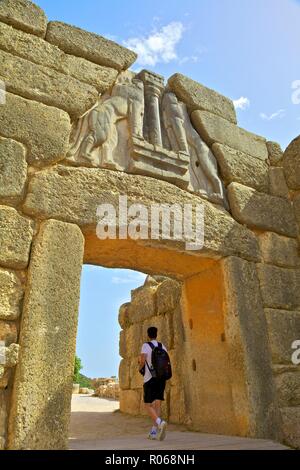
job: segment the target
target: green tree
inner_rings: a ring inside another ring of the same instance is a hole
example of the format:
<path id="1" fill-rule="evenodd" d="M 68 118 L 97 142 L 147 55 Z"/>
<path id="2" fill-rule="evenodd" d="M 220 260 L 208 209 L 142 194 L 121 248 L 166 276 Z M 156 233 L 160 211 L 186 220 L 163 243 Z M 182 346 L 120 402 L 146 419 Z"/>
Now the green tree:
<path id="1" fill-rule="evenodd" d="M 83 366 L 80 358 L 76 355 L 75 357 L 74 370 L 73 382 L 75 383 L 79 383 L 80 379 L 80 371 L 82 370 Z"/>

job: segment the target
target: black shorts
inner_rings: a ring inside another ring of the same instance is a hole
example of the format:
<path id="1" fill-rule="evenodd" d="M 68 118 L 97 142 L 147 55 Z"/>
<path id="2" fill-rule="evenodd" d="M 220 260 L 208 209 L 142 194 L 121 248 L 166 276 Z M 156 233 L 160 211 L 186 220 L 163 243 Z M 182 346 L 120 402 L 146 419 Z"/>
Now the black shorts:
<path id="1" fill-rule="evenodd" d="M 149 404 L 155 401 L 155 400 L 159 400 L 163 401 L 164 399 L 164 393 L 166 382 L 164 379 L 152 378 L 150 380 L 145 383 L 144 384 L 144 403 L 148 403 Z"/>

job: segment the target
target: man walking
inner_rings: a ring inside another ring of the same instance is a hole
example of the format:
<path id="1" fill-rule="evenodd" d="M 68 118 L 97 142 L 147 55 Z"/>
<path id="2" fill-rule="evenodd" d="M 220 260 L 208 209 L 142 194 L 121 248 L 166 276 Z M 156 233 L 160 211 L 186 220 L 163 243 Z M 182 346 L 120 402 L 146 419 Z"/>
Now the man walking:
<path id="1" fill-rule="evenodd" d="M 152 419 L 153 425 L 148 437 L 150 439 L 165 440 L 167 423 L 160 418 L 161 410 L 161 403 L 164 399 L 164 394 L 166 381 L 171 375 L 171 369 L 169 357 L 165 346 L 157 341 L 157 333 L 158 331 L 156 327 L 149 327 L 147 333 L 150 341 L 143 344 L 139 361 L 140 365 L 140 370 L 144 377 L 144 401 L 147 412 Z"/>

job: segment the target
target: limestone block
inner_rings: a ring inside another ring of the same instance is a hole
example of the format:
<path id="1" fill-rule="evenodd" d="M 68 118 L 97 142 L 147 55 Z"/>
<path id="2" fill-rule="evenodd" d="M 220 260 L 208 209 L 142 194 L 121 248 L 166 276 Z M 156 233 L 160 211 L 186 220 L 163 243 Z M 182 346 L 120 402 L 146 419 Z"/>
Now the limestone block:
<path id="1" fill-rule="evenodd" d="M 238 183 L 231 183 L 228 187 L 228 196 L 233 217 L 239 222 L 250 227 L 266 230 L 293 237 L 297 236 L 297 227 L 293 210 L 291 204 L 288 200 L 278 197 L 268 195 L 242 185 Z"/>
<path id="2" fill-rule="evenodd" d="M 284 173 L 283 168 L 279 167 L 272 167 L 269 169 L 270 189 L 270 193 L 271 195 L 281 197 L 288 198 L 289 194 L 289 190 L 286 182 Z"/>
<path id="3" fill-rule="evenodd" d="M 232 148 L 262 160 L 266 160 L 268 157 L 268 153 L 265 139 L 262 137 L 240 128 L 224 119 L 206 111 L 194 111 L 191 116 L 193 124 L 198 132 L 208 145 L 212 145 L 214 143 L 224 144 Z"/>
<path id="4" fill-rule="evenodd" d="M 248 424 L 251 435 L 278 439 L 279 435 L 278 431 L 280 423 L 278 410 L 276 403 L 275 387 L 271 365 L 271 355 L 268 345 L 268 327 L 259 290 L 259 282 L 255 264 L 233 257 L 225 259 L 223 263 L 226 313 L 224 320 L 225 326 L 225 335 L 231 372 L 234 379 L 232 383 L 232 392 L 235 414 L 238 420 Z"/>
<path id="5" fill-rule="evenodd" d="M 285 372 L 287 373 L 275 374 L 275 381 L 277 389 L 278 398 L 280 407 L 300 406 L 300 372 L 289 372 L 291 373 Z"/>
<path id="6" fill-rule="evenodd" d="M 265 309 L 268 326 L 268 333 L 272 356 L 272 360 L 274 364 L 287 364 L 292 366 L 292 355 L 295 350 L 292 347 L 293 341 L 300 339 L 300 311 L 294 312 L 283 310 L 269 309 Z"/>
<path id="7" fill-rule="evenodd" d="M 286 237 L 281 236 L 276 234 L 272 232 L 263 232 L 258 238 L 261 251 L 264 262 L 282 267 L 295 267 L 299 265 L 299 249 L 297 240 Z"/>
<path id="8" fill-rule="evenodd" d="M 42 9 L 30 1 L 26 0 L 2 0 L 0 3 L 0 21 L 37 36 L 44 37 L 46 33 L 47 23 L 47 18 Z"/>
<path id="9" fill-rule="evenodd" d="M 141 389 L 143 386 L 143 377 L 139 372 L 138 356 L 137 358 L 132 359 L 130 365 L 130 388 L 133 389 Z"/>
<path id="10" fill-rule="evenodd" d="M 201 84 L 179 73 L 177 73 L 169 78 L 168 83 L 169 87 L 177 96 L 177 97 L 187 105 L 190 111 L 197 110 L 205 110 L 222 117 L 233 123 L 237 123 L 236 112 L 232 100 Z"/>
<path id="11" fill-rule="evenodd" d="M 169 356 L 171 361 L 172 371 L 172 377 L 170 380 L 170 384 L 173 388 L 173 386 L 178 386 L 183 383 L 182 382 L 182 365 L 184 369 L 184 364 L 182 364 L 182 351 L 174 341 L 174 345 L 176 346 L 176 349 L 172 349 L 168 351 Z"/>
<path id="12" fill-rule="evenodd" d="M 126 70 L 136 59 L 137 55 L 132 51 L 123 47 L 112 41 L 104 38 L 101 36 L 88 32 L 76 27 L 60 22 L 50 22 L 47 29 L 46 40 L 52 44 L 56 45 L 66 53 L 81 57 L 97 64 L 112 67 L 118 70 Z"/>
<path id="13" fill-rule="evenodd" d="M 103 93 L 111 87 L 117 78 L 118 71 L 112 68 L 98 65 L 81 58 L 66 54 L 57 47 L 40 38 L 31 35 L 15 29 L 3 23 L 0 23 L 0 48 L 5 51 L 37 64 L 54 69 L 64 74 L 95 87 L 99 93 Z"/>
<path id="14" fill-rule="evenodd" d="M 147 334 L 147 329 L 153 326 L 158 329 L 158 336 L 157 340 L 163 343 L 168 350 L 173 348 L 173 344 L 174 342 L 173 337 L 173 333 L 172 322 L 169 314 L 165 314 L 167 315 L 162 315 L 156 316 L 146 320 L 143 324 L 142 335 L 142 342 L 145 342 L 149 340 Z"/>
<path id="15" fill-rule="evenodd" d="M 29 259 L 30 250 L 33 234 L 33 230 L 31 221 L 24 217 L 20 216 L 14 208 L 0 205 L 0 244 L 1 248 L 0 253 L 0 265 L 10 268 L 23 269 L 27 267 Z"/>
<path id="16" fill-rule="evenodd" d="M 148 207 L 154 203 L 181 204 L 203 204 L 205 209 L 205 246 L 201 253 L 219 254 L 226 256 L 234 254 L 251 259 L 259 259 L 257 239 L 253 233 L 233 220 L 226 212 L 215 207 L 209 203 L 168 183 L 150 178 L 101 169 L 75 168 L 65 167 L 60 165 L 54 169 L 40 172 L 34 175 L 30 180 L 28 193 L 23 210 L 27 213 L 42 218 L 53 218 L 75 223 L 81 226 L 95 226 L 97 222 L 96 211 L 99 204 L 109 202 L 118 207 L 118 194 L 128 194 L 128 204 L 136 203 L 144 204 Z M 198 251 L 190 254 L 197 255 Z"/>
<path id="17" fill-rule="evenodd" d="M 156 287 L 148 286 L 143 286 L 136 289 L 131 293 L 131 301 L 128 307 L 128 313 L 130 320 L 134 323 L 138 322 L 142 322 L 146 319 L 154 316 L 156 312 Z"/>
<path id="18" fill-rule="evenodd" d="M 16 343 L 17 342 L 18 332 L 17 328 L 16 323 L 12 322 L 0 321 L 0 341 L 4 342 L 6 346 L 10 346 L 12 343 Z"/>
<path id="19" fill-rule="evenodd" d="M 267 144 L 268 153 L 268 157 L 271 165 L 274 166 L 282 166 L 283 151 L 282 150 L 280 145 L 276 142 L 271 141 L 267 141 L 266 146 Z"/>
<path id="20" fill-rule="evenodd" d="M 128 306 L 129 308 L 129 303 L 126 303 L 122 305 L 121 306 L 119 309 L 119 315 L 118 317 L 119 323 L 122 329 L 124 329 L 128 327 L 132 324 L 131 320 L 129 317 Z"/>
<path id="21" fill-rule="evenodd" d="M 21 311 L 21 303 L 24 294 L 24 290 L 21 282 L 17 275 L 12 271 L 5 270 L 0 268 L 0 320 L 5 320 L 9 321 L 18 319 Z"/>
<path id="22" fill-rule="evenodd" d="M 67 113 L 63 111 L 34 101 L 30 101 L 7 92 L 6 97 L 6 104 L 0 106 L 0 132 L 2 136 L 16 140 L 25 144 L 28 150 L 28 154 L 27 161 L 32 164 L 39 165 L 51 164 L 63 159 L 68 149 L 69 137 L 71 129 L 70 119 Z"/>
<path id="23" fill-rule="evenodd" d="M 0 199 L 5 202 L 18 203 L 22 197 L 27 176 L 26 152 L 23 145 L 10 139 L 5 139 L 0 137 Z"/>
<path id="24" fill-rule="evenodd" d="M 186 415 L 185 396 L 183 387 L 175 386 L 177 387 L 171 387 L 170 392 L 170 409 L 169 422 L 177 424 L 181 424 L 185 423 Z"/>
<path id="25" fill-rule="evenodd" d="M 80 388 L 80 384 L 73 384 L 72 393 L 73 394 L 79 394 Z"/>
<path id="26" fill-rule="evenodd" d="M 12 368 L 16 366 L 18 362 L 19 354 L 19 345 L 14 343 L 13 343 L 6 347 L 2 348 L 1 353 L 1 357 L 3 362 L 3 357 L 5 362 L 1 365 L 5 368 Z"/>
<path id="27" fill-rule="evenodd" d="M 16 370 L 10 424 L 9 449 L 62 449 L 67 447 L 67 441 L 73 380 L 80 286 L 80 278 L 83 258 L 84 240 L 80 229 L 76 226 L 52 220 L 42 223 L 33 247 L 27 283 L 27 294 L 25 298 L 22 319 L 22 327 L 19 338 L 22 353 Z"/>
<path id="28" fill-rule="evenodd" d="M 7 91 L 31 100 L 34 100 L 66 111 L 74 119 L 78 118 L 91 108 L 96 102 L 98 98 L 98 92 L 95 88 L 87 84 L 83 84 L 72 77 L 68 76 L 44 66 L 35 64 L 29 61 L 5 52 L 0 51 L 0 58 L 1 64 L 0 77 L 6 84 Z"/>
<path id="29" fill-rule="evenodd" d="M 255 158 L 248 155 L 241 151 L 231 148 L 226 145 L 215 143 L 212 147 L 213 152 L 218 162 L 220 168 L 222 179 L 226 186 L 231 183 L 234 182 L 240 183 L 263 192 L 269 192 L 269 182 L 268 173 L 269 167 L 266 161 Z"/>
<path id="30" fill-rule="evenodd" d="M 137 390 L 120 390 L 120 410 L 121 412 L 136 416 L 138 415 L 140 411 L 141 391 Z"/>
<path id="31" fill-rule="evenodd" d="M 289 145 L 285 151 L 283 157 L 283 165 L 287 183 L 289 188 L 295 190 L 300 190 L 300 136 L 296 137 Z"/>
<path id="32" fill-rule="evenodd" d="M 173 331 L 174 343 L 175 346 L 178 347 L 182 346 L 186 339 L 184 326 L 183 323 L 183 314 L 182 310 L 181 305 L 178 305 L 174 310 L 172 316 Z"/>
<path id="33" fill-rule="evenodd" d="M 171 279 L 167 279 L 161 283 L 158 287 L 156 296 L 157 300 L 157 313 L 162 314 L 173 311 L 179 304 L 181 295 L 181 284 L 176 281 Z"/>
<path id="34" fill-rule="evenodd" d="M 126 360 L 127 359 L 123 359 L 120 361 L 119 370 L 119 382 L 120 388 L 121 390 L 125 390 L 130 388 L 130 361 Z"/>
<path id="35" fill-rule="evenodd" d="M 266 264 L 258 264 L 258 273 L 264 306 L 276 309 L 296 310 L 296 309 L 300 308 L 300 269 L 290 269 L 278 267 Z"/>
<path id="36" fill-rule="evenodd" d="M 286 407 L 281 409 L 283 425 L 284 442 L 288 445 L 296 449 L 300 449 L 300 407 Z"/>
<path id="37" fill-rule="evenodd" d="M 296 219 L 298 224 L 299 230 L 300 232 L 300 194 L 296 197 L 295 198 L 293 203 Z"/>
<path id="38" fill-rule="evenodd" d="M 134 324 L 129 326 L 126 330 L 122 330 L 120 333 L 120 342 L 119 344 L 120 356 L 126 359 L 136 357 L 140 352 L 142 344 L 141 339 L 141 329 L 142 327 L 140 323 Z"/>

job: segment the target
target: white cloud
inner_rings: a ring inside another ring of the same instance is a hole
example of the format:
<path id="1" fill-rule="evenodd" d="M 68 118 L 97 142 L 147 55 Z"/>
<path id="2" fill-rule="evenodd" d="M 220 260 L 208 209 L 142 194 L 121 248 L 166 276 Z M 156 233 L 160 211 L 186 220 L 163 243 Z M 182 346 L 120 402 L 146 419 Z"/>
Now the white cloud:
<path id="1" fill-rule="evenodd" d="M 148 36 L 134 37 L 130 38 L 124 41 L 124 45 L 138 54 L 137 63 L 143 66 L 155 66 L 158 62 L 168 63 L 173 60 L 177 60 L 178 58 L 176 50 L 176 46 L 180 41 L 183 35 L 184 27 L 182 23 L 174 21 L 160 28 L 159 30 L 155 29 Z"/>
<path id="2" fill-rule="evenodd" d="M 179 65 L 182 65 L 188 62 L 197 63 L 199 62 L 199 57 L 195 55 L 191 56 L 186 56 L 178 60 Z"/>
<path id="3" fill-rule="evenodd" d="M 142 273 L 136 272 L 128 273 L 127 271 L 126 273 L 122 273 L 121 272 L 119 276 L 113 276 L 112 279 L 112 283 L 115 284 L 122 284 L 137 283 L 137 282 L 142 284 L 145 281 L 146 275 Z"/>
<path id="4" fill-rule="evenodd" d="M 281 109 L 269 115 L 267 115 L 264 113 L 260 113 L 260 117 L 264 120 L 266 120 L 270 121 L 275 119 L 282 118 L 285 116 L 285 110 L 283 109 Z"/>
<path id="5" fill-rule="evenodd" d="M 233 100 L 233 102 L 235 109 L 239 109 L 244 110 L 250 106 L 250 101 L 247 97 L 243 97 L 243 96 L 236 100 Z"/>

